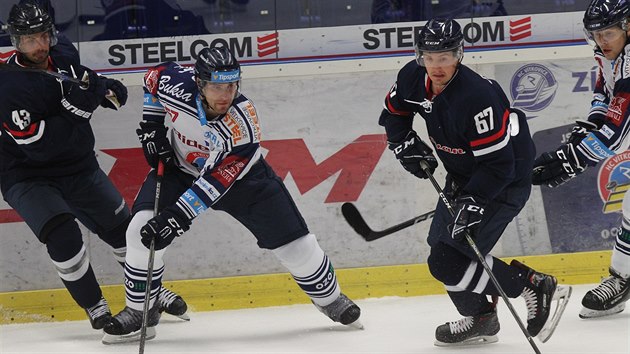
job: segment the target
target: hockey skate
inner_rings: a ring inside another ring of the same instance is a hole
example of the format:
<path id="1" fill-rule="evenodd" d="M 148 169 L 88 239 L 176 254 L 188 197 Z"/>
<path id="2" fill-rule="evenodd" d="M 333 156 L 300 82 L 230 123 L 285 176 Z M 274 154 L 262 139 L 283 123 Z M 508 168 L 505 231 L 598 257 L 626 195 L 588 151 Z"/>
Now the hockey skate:
<path id="1" fill-rule="evenodd" d="M 102 329 L 107 323 L 111 321 L 112 315 L 110 309 L 106 300 L 102 296 L 97 304 L 91 307 L 85 309 L 89 319 L 91 325 L 93 329 Z"/>
<path id="2" fill-rule="evenodd" d="M 162 286 L 159 291 L 157 299 L 158 305 L 158 309 L 160 313 L 164 312 L 171 315 L 178 317 L 183 320 L 188 321 L 191 319 L 187 313 L 187 306 L 186 302 L 182 298 L 182 297 Z"/>
<path id="3" fill-rule="evenodd" d="M 105 333 L 102 339 L 102 344 L 115 344 L 126 343 L 140 340 L 143 315 L 142 310 L 135 310 L 127 306 L 119 313 L 112 317 L 111 321 L 103 328 Z M 146 331 L 146 340 L 152 339 L 156 336 L 156 332 L 155 328 L 159 322 L 160 316 L 160 312 L 157 306 L 153 306 L 148 313 L 148 321 Z"/>
<path id="4" fill-rule="evenodd" d="M 597 287 L 587 292 L 582 300 L 583 308 L 578 317 L 585 319 L 606 316 L 616 314 L 625 310 L 625 303 L 630 297 L 630 284 L 629 279 L 621 277 L 614 269 L 610 268 L 609 271 L 611 275 L 603 280 Z"/>
<path id="5" fill-rule="evenodd" d="M 478 315 L 465 317 L 457 321 L 451 322 L 438 326 L 435 334 L 436 340 L 434 344 L 441 347 L 450 346 L 459 346 L 483 344 L 489 344 L 499 341 L 496 335 L 500 329 L 496 308 L 495 307 L 489 312 Z"/>
<path id="6" fill-rule="evenodd" d="M 359 329 L 363 329 L 363 326 L 359 320 L 360 314 L 360 308 L 355 303 L 342 293 L 341 293 L 339 297 L 331 304 L 324 306 L 320 306 L 314 303 L 314 304 L 319 311 L 323 313 L 331 319 L 344 325 L 348 325 Z"/>
<path id="7" fill-rule="evenodd" d="M 528 281 L 521 295 L 524 299 L 526 304 L 528 313 L 527 320 L 527 330 L 532 337 L 537 337 L 541 342 L 545 343 L 552 335 L 565 309 L 571 294 L 572 290 L 571 286 L 558 285 L 556 277 L 537 272 L 514 259 L 510 264 L 528 271 L 527 276 Z M 555 300 L 555 305 L 552 313 L 552 306 Z"/>

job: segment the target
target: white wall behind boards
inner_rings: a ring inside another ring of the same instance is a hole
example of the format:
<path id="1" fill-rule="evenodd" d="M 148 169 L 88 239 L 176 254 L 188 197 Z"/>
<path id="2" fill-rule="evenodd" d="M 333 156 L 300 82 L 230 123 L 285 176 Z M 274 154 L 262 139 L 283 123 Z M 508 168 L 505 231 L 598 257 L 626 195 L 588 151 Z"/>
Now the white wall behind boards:
<path id="1" fill-rule="evenodd" d="M 430 221 L 426 221 L 383 239 L 368 243 L 355 234 L 342 218 L 340 208 L 344 201 L 354 202 L 374 229 L 382 229 L 433 209 L 438 197 L 428 181 L 420 180 L 405 172 L 385 145 L 382 135 L 384 131 L 377 123 L 384 97 L 395 79 L 397 69 L 413 57 L 296 64 L 303 67 L 287 66 L 245 66 L 242 92 L 254 101 L 260 116 L 268 159 L 283 178 L 309 225 L 337 268 L 359 267 L 427 262 L 428 250 L 425 241 Z M 600 187 L 615 177 L 596 168 L 587 171 L 587 175 L 556 191 L 534 187 L 530 202 L 515 222 L 510 225 L 494 253 L 499 256 L 542 254 L 611 248 L 611 236 L 619 219 L 613 204 L 607 203 L 610 193 Z M 509 97 L 514 100 L 513 93 L 529 92 L 529 99 L 519 101 L 528 116 L 531 130 L 540 152 L 556 147 L 574 119 L 586 117 L 590 100 L 592 59 L 584 56 L 572 60 L 565 49 L 560 48 L 549 55 L 552 60 L 513 61 L 529 59 L 525 52 L 467 53 L 466 62 L 479 72 L 500 82 Z M 225 213 L 209 211 L 196 220 L 190 231 L 175 241 L 166 254 L 167 267 L 165 280 L 216 277 L 285 272 L 270 252 L 258 249 L 252 235 Z M 142 110 L 142 89 L 137 74 L 120 76 L 129 85 L 130 97 L 127 105 L 118 112 L 98 109 L 92 120 L 97 140 L 98 157 L 103 169 L 112 177 L 127 198 L 132 199 L 144 177 L 146 168 L 135 132 Z M 9 222 L 8 204 L 0 202 L 0 262 L 0 291 L 27 290 L 62 287 L 43 247 L 23 222 Z M 92 265 L 103 284 L 113 284 L 122 282 L 122 272 L 105 245 L 86 231 Z M 504 63 L 478 64 L 479 56 L 503 58 Z M 568 207 L 558 208 L 558 200 L 579 200 Z M 419 118 L 415 127 L 424 136 L 424 129 Z M 441 167 L 436 175 L 441 182 L 444 175 Z M 612 213 L 602 213 L 607 204 Z M 288 72 L 298 76 L 282 76 Z M 585 48 L 573 48 L 581 53 Z"/>

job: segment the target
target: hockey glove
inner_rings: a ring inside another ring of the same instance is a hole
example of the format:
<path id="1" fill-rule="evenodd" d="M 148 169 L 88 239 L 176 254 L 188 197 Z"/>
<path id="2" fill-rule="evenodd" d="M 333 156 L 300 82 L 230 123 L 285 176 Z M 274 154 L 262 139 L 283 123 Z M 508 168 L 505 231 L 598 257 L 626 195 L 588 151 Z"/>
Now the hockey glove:
<path id="1" fill-rule="evenodd" d="M 155 240 L 155 250 L 160 250 L 170 245 L 174 238 L 180 236 L 190 228 L 191 222 L 177 207 L 167 207 L 156 216 L 148 221 L 146 225 L 142 227 L 140 231 L 141 237 L 141 241 L 145 247 L 150 248 L 151 240 Z"/>
<path id="2" fill-rule="evenodd" d="M 588 166 L 581 161 L 575 151 L 575 146 L 569 143 L 559 147 L 555 152 L 545 152 L 534 161 L 534 166 L 532 180 L 532 185 L 546 185 L 551 188 L 557 187 L 563 184 L 585 171 Z"/>
<path id="3" fill-rule="evenodd" d="M 91 118 L 92 112 L 98 107 L 105 96 L 106 90 L 105 84 L 93 70 L 80 66 L 78 67 L 72 67 L 74 77 L 79 79 L 86 85 L 83 87 L 78 84 L 65 81 L 63 84 L 64 92 L 61 102 L 64 109 L 75 117 L 88 119 Z"/>
<path id="4" fill-rule="evenodd" d="M 105 108 L 108 108 L 116 110 L 126 104 L 128 97 L 128 91 L 125 85 L 121 82 L 117 80 L 108 78 L 101 76 L 100 79 L 104 82 L 107 92 L 105 98 L 101 101 L 100 105 Z"/>
<path id="5" fill-rule="evenodd" d="M 427 175 L 421 167 L 420 163 L 424 161 L 429 167 L 430 172 L 433 174 L 438 165 L 438 162 L 433 154 L 433 150 L 425 143 L 420 139 L 415 131 L 411 130 L 401 142 L 388 142 L 389 149 L 393 151 L 396 157 L 405 169 L 417 177 L 425 179 L 429 177 Z"/>
<path id="6" fill-rule="evenodd" d="M 602 128 L 595 123 L 590 121 L 580 120 L 576 120 L 576 124 L 573 127 L 570 135 L 568 139 L 568 142 L 574 145 L 578 144 L 587 136 L 589 132 L 595 131 Z"/>
<path id="7" fill-rule="evenodd" d="M 136 130 L 136 132 L 141 143 L 146 160 L 153 169 L 157 168 L 159 159 L 163 162 L 165 169 L 174 166 L 174 153 L 171 145 L 167 137 L 167 128 L 161 123 L 142 121 L 140 124 L 140 128 Z"/>
<path id="8" fill-rule="evenodd" d="M 484 214 L 484 203 L 481 198 L 468 195 L 457 197 L 453 203 L 454 215 L 455 215 L 453 223 L 451 226 L 451 237 L 455 240 L 460 241 L 465 239 L 466 231 L 473 239 L 476 235 L 476 230 L 481 222 Z"/>

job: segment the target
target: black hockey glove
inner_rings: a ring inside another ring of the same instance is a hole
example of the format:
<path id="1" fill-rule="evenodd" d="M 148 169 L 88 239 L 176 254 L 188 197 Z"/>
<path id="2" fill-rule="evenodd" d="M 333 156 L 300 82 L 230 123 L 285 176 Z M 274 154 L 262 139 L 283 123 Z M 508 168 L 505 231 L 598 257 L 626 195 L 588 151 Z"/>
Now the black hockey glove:
<path id="1" fill-rule="evenodd" d="M 453 205 L 453 209 L 455 213 L 453 224 L 450 225 L 451 233 L 451 237 L 455 240 L 460 241 L 465 239 L 466 231 L 473 239 L 476 235 L 476 230 L 481 222 L 484 214 L 484 206 L 485 202 L 479 197 L 474 197 L 471 195 L 463 195 L 454 200 Z"/>
<path id="2" fill-rule="evenodd" d="M 575 146 L 569 143 L 559 147 L 555 152 L 545 152 L 534 161 L 534 166 L 532 180 L 532 185 L 546 185 L 551 188 L 557 187 L 563 184 L 585 171 L 588 166 L 581 161 L 575 151 Z"/>
<path id="3" fill-rule="evenodd" d="M 136 132 L 141 143 L 146 160 L 153 169 L 157 168 L 159 159 L 163 162 L 165 169 L 174 166 L 174 154 L 173 149 L 167 137 L 167 129 L 163 124 L 159 123 L 142 121 L 140 124 L 140 128 L 136 130 Z"/>
<path id="4" fill-rule="evenodd" d="M 428 165 L 431 173 L 433 174 L 438 165 L 438 162 L 433 154 L 433 150 L 425 143 L 420 139 L 415 131 L 411 130 L 401 142 L 388 142 L 389 149 L 393 151 L 396 157 L 405 169 L 417 177 L 425 179 L 428 177 L 421 167 L 420 163 L 423 161 Z"/>
<path id="5" fill-rule="evenodd" d="M 180 236 L 190 228 L 191 222 L 177 207 L 167 207 L 156 216 L 148 221 L 146 225 L 142 227 L 140 231 L 141 237 L 141 241 L 145 247 L 150 248 L 151 240 L 155 240 L 155 250 L 160 250 L 170 245 L 174 238 Z"/>
<path id="6" fill-rule="evenodd" d="M 588 134 L 590 132 L 598 130 L 602 127 L 591 121 L 581 120 L 576 120 L 576 124 L 572 127 L 571 133 L 568 139 L 568 142 L 574 145 L 579 144 Z"/>
<path id="7" fill-rule="evenodd" d="M 78 67 L 72 67 L 74 77 L 79 79 L 86 84 L 86 88 L 77 84 L 66 81 L 63 83 L 64 93 L 61 102 L 63 108 L 75 117 L 88 119 L 91 118 L 92 112 L 98 107 L 105 96 L 106 90 L 105 84 L 94 71 L 79 65 Z"/>
<path id="8" fill-rule="evenodd" d="M 101 101 L 100 105 L 105 108 L 108 108 L 116 110 L 126 104 L 128 97 L 128 91 L 125 85 L 121 82 L 117 80 L 101 76 L 100 78 L 104 83 L 107 90 L 105 98 Z"/>

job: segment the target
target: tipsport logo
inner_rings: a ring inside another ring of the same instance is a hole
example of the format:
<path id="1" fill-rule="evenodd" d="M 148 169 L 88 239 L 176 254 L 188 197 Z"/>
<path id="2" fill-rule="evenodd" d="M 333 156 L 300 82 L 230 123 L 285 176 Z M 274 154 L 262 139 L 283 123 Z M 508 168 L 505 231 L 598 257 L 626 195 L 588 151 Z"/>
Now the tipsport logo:
<path id="1" fill-rule="evenodd" d="M 512 77 L 510 87 L 510 91 L 513 102 L 513 107 L 521 109 L 530 112 L 537 112 L 542 110 L 550 105 L 554 98 L 558 87 L 558 83 L 553 74 L 547 67 L 539 64 L 528 64 L 519 68 Z"/>
<path id="2" fill-rule="evenodd" d="M 215 72 L 212 72 L 212 80 L 210 81 L 217 83 L 229 83 L 237 81 L 241 80 L 240 79 L 240 70 L 235 70 L 231 71 L 220 72 L 222 71 Z"/>

